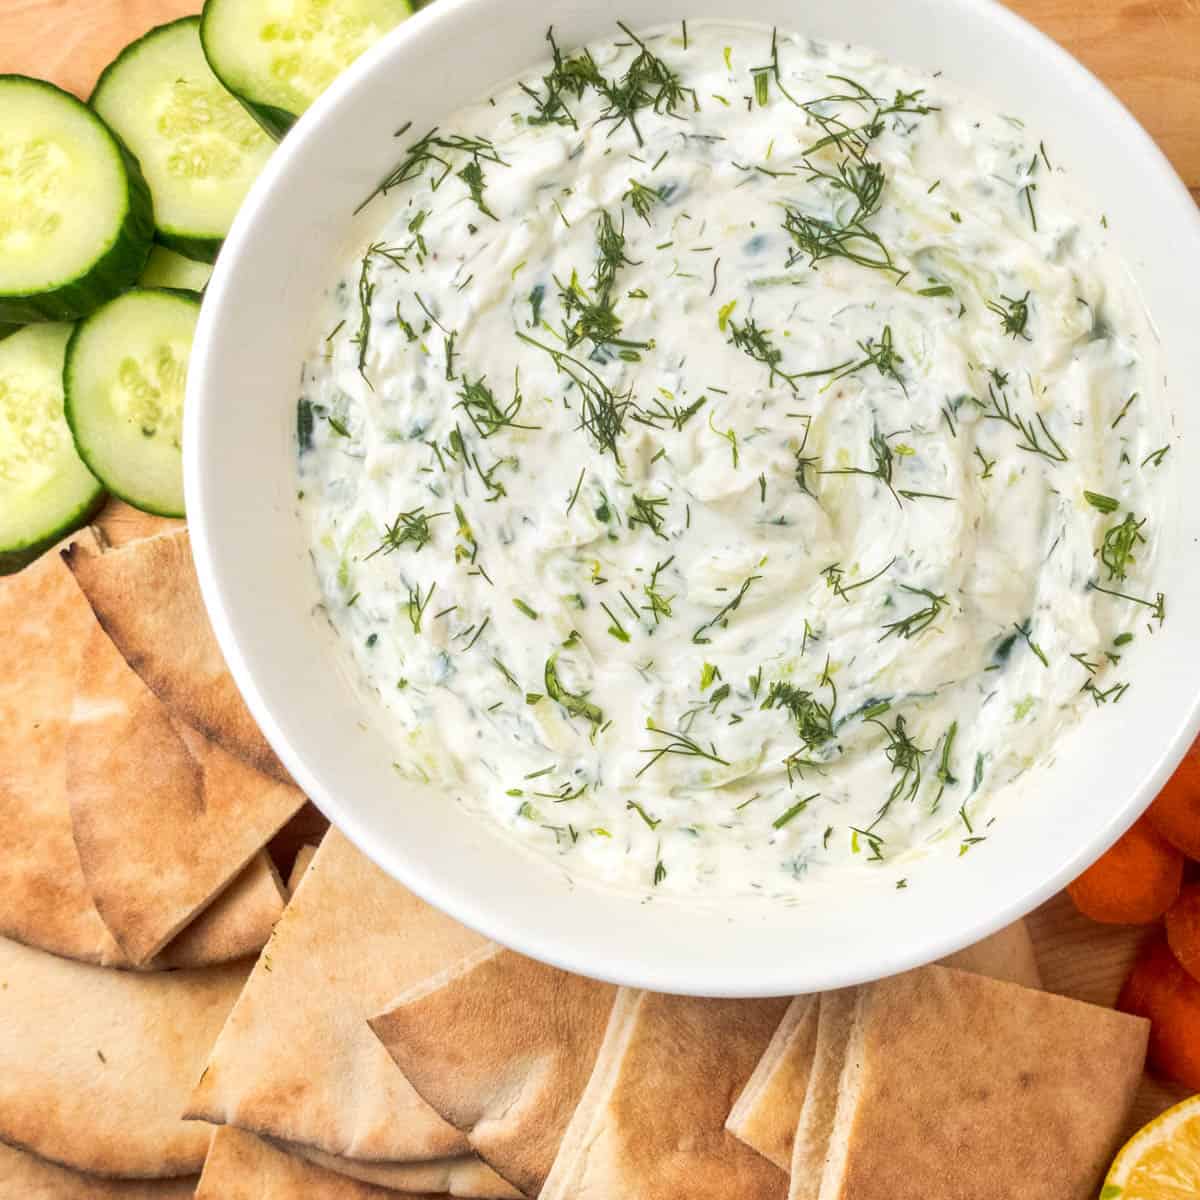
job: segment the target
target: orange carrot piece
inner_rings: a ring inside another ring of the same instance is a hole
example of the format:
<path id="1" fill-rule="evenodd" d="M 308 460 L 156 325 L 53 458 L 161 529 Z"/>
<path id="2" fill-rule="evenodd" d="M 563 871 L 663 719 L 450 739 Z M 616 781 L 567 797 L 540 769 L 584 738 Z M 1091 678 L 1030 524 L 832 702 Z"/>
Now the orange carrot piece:
<path id="1" fill-rule="evenodd" d="M 1165 920 L 1167 940 L 1176 959 L 1192 977 L 1200 981 L 1200 883 L 1192 883 L 1183 888 L 1178 899 L 1167 912 Z"/>
<path id="2" fill-rule="evenodd" d="M 1117 1008 L 1129 1013 L 1148 1018 L 1152 1024 L 1149 1042 L 1149 1060 L 1158 1071 L 1194 1089 L 1200 1090 L 1200 983 L 1184 970 L 1161 935 L 1155 935 L 1139 956 L 1120 994 Z"/>
<path id="3" fill-rule="evenodd" d="M 1151 805 L 1147 815 L 1158 832 L 1191 859 L 1200 860 L 1200 738 L 1190 748 L 1173 775 Z"/>
<path id="4" fill-rule="evenodd" d="M 1182 882 L 1184 863 L 1183 856 L 1142 818 L 1108 851 L 1067 889 L 1078 909 L 1093 920 L 1113 924 L 1139 924 L 1152 922 L 1162 916 L 1178 896 Z"/>

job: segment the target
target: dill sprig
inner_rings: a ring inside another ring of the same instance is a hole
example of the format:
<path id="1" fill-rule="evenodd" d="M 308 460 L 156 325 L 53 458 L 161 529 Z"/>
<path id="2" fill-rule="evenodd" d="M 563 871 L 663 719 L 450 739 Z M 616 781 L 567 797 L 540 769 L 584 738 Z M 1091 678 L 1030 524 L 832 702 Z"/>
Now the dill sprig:
<path id="1" fill-rule="evenodd" d="M 892 773 L 898 776 L 869 829 L 873 829 L 878 822 L 882 820 L 897 799 L 913 800 L 920 787 L 922 776 L 922 760 L 929 751 L 917 745 L 908 734 L 904 717 L 898 714 L 892 727 L 877 718 L 871 718 L 871 722 L 883 730 L 887 738 L 885 754 L 891 766 Z"/>
<path id="2" fill-rule="evenodd" d="M 897 383 L 907 397 L 907 387 L 897 367 L 904 362 L 903 357 L 895 350 L 891 325 L 885 325 L 878 341 L 873 338 L 857 342 L 857 346 L 864 356 L 861 360 L 848 364 L 834 374 L 821 390 L 826 390 L 838 381 L 874 365 L 880 375 Z"/>
<path id="3" fill-rule="evenodd" d="M 667 594 L 659 587 L 659 575 L 673 563 L 674 555 L 666 560 L 655 564 L 649 584 L 643 585 L 643 591 L 650 603 L 642 608 L 650 612 L 656 625 L 660 623 L 662 618 L 670 618 L 673 614 L 671 605 L 675 598 L 674 594 Z"/>
<path id="4" fill-rule="evenodd" d="M 727 626 L 729 617 L 736 612 L 753 584 L 762 577 L 758 575 L 752 575 L 743 581 L 736 596 L 728 603 L 712 618 L 696 629 L 692 636 L 692 642 L 696 644 L 710 644 L 711 640 L 707 635 L 708 631 L 720 624 L 723 629 Z"/>
<path id="5" fill-rule="evenodd" d="M 487 439 L 503 429 L 536 430 L 539 426 L 519 423 L 516 419 L 523 405 L 523 399 L 518 380 L 514 381 L 514 394 L 510 403 L 502 407 L 496 399 L 493 390 L 486 384 L 486 376 L 481 376 L 473 382 L 464 374 L 459 394 L 460 398 L 455 407 L 463 409 L 481 437 Z"/>
<path id="6" fill-rule="evenodd" d="M 501 156 L 490 139 L 456 134 L 440 136 L 436 127 L 409 147 L 400 163 L 388 174 L 354 212 L 359 213 L 377 196 L 386 194 L 395 188 L 421 177 L 428 170 L 432 171 L 431 189 L 437 191 L 454 168 L 454 156 L 468 155 L 471 161 L 464 170 L 459 172 L 481 212 L 494 219 L 494 215 L 482 204 L 482 194 L 485 183 L 482 164 L 488 162 L 503 166 L 509 165 Z"/>
<path id="7" fill-rule="evenodd" d="M 870 438 L 869 451 L 874 463 L 871 467 L 852 467 L 825 469 L 819 473 L 823 475 L 858 475 L 875 478 L 882 481 L 900 505 L 900 498 L 893 485 L 894 457 L 886 436 L 876 429 Z"/>
<path id="8" fill-rule="evenodd" d="M 428 591 L 422 599 L 421 588 L 419 584 L 414 588 L 409 589 L 407 601 L 406 611 L 415 635 L 419 635 L 422 630 L 422 622 L 425 612 L 437 586 L 436 581 L 430 585 Z"/>
<path id="9" fill-rule="evenodd" d="M 595 88 L 603 85 L 603 77 L 589 51 L 585 49 L 570 57 L 564 57 L 556 43 L 552 28 L 547 31 L 546 38 L 551 47 L 553 58 L 552 70 L 543 77 L 544 96 L 522 82 L 521 87 L 537 104 L 537 112 L 526 120 L 532 125 L 558 124 L 578 128 L 577 122 L 567 103 L 567 97 L 579 101 L 589 87 Z"/>
<path id="10" fill-rule="evenodd" d="M 1032 617 L 1021 624 L 1014 624 L 1015 631 L 1026 643 L 1033 654 L 1037 657 L 1044 667 L 1049 668 L 1048 658 L 1042 648 L 1032 639 Z"/>
<path id="11" fill-rule="evenodd" d="M 1007 382 L 1007 377 L 999 372 L 993 372 L 993 383 L 989 383 L 988 388 L 991 411 L 985 406 L 985 419 L 1002 421 L 1017 431 L 1022 436 L 1017 445 L 1018 449 L 1043 456 L 1052 462 L 1066 463 L 1070 457 L 1048 428 L 1044 418 L 1040 413 L 1036 415 L 1037 424 L 1041 431 L 1040 435 L 1031 422 L 1013 411 L 1002 381 Z"/>
<path id="12" fill-rule="evenodd" d="M 778 49 L 778 38 L 777 29 L 773 28 L 771 43 L 771 61 L 765 65 L 751 68 L 751 74 L 755 88 L 755 98 L 760 107 L 765 107 L 769 100 L 770 84 L 773 80 L 783 96 L 796 106 L 801 106 L 788 91 L 783 82 Z"/>
<path id="13" fill-rule="evenodd" d="M 897 560 L 895 555 L 886 565 L 874 574 L 848 586 L 844 582 L 845 573 L 840 564 L 835 563 L 824 569 L 820 573 L 825 580 L 827 585 L 834 594 L 845 601 L 849 602 L 849 593 L 853 591 L 866 586 L 883 576 L 894 564 Z"/>
<path id="14" fill-rule="evenodd" d="M 1143 544 L 1147 541 L 1141 531 L 1147 519 L 1137 520 L 1133 513 L 1127 513 L 1123 521 L 1111 528 L 1105 533 L 1099 553 L 1102 562 L 1109 572 L 1108 579 L 1125 581 L 1130 565 L 1135 561 L 1134 552 L 1139 544 Z"/>
<path id="15" fill-rule="evenodd" d="M 740 325 L 732 319 L 728 319 L 727 326 L 730 332 L 729 343 L 755 361 L 767 367 L 770 373 L 768 382 L 773 385 L 777 377 L 785 381 L 794 391 L 798 391 L 797 380 L 821 377 L 833 374 L 847 366 L 847 361 L 828 368 L 790 373 L 781 368 L 783 353 L 770 339 L 770 329 L 761 329 L 753 317 L 749 317 Z"/>
<path id="16" fill-rule="evenodd" d="M 631 498 L 634 510 L 626 517 L 631 528 L 639 523 L 645 526 L 656 536 L 668 540 L 663 532 L 664 516 L 661 510 L 665 508 L 669 502 L 667 497 L 646 497 L 633 494 Z"/>
<path id="17" fill-rule="evenodd" d="M 652 718 L 647 718 L 646 727 L 650 733 L 669 739 L 664 746 L 643 749 L 641 752 L 650 756 L 649 760 L 635 774 L 636 779 L 655 765 L 666 755 L 700 758 L 725 766 L 729 765 L 728 761 L 721 757 L 713 742 L 706 748 L 681 730 L 672 731 L 661 729 L 654 722 Z"/>
<path id="18" fill-rule="evenodd" d="M 622 200 L 629 203 L 635 214 L 645 221 L 647 225 L 651 225 L 650 214 L 653 208 L 664 199 L 666 188 L 651 188 L 631 178 L 629 180 L 630 188 L 622 195 Z"/>
<path id="19" fill-rule="evenodd" d="M 884 625 L 885 632 L 880 637 L 880 641 L 894 635 L 907 640 L 916 636 L 932 625 L 948 602 L 947 596 L 925 589 L 915 588 L 901 584 L 899 589 L 915 596 L 924 597 L 928 603 L 902 619 Z"/>
<path id="20" fill-rule="evenodd" d="M 999 317 L 1003 331 L 1015 339 L 1020 338 L 1026 341 L 1032 340 L 1027 330 L 1030 291 L 1020 298 L 1013 298 L 1002 294 L 1000 302 L 990 301 L 986 307 Z"/>
<path id="21" fill-rule="evenodd" d="M 690 96 L 694 107 L 699 107 L 694 89 L 684 86 L 678 73 L 656 54 L 621 21 L 617 25 L 632 41 L 639 51 L 619 80 L 601 78 L 593 85 L 606 102 L 598 122 L 611 123 L 610 135 L 628 122 L 639 145 L 645 144 L 637 120 L 638 113 L 648 109 L 674 117 L 681 103 Z"/>
<path id="22" fill-rule="evenodd" d="M 827 77 L 833 82 L 845 85 L 846 91 L 835 92 L 803 102 L 800 106 L 824 134 L 804 150 L 805 157 L 832 146 L 861 161 L 865 159 L 872 143 L 884 130 L 886 117 L 904 115 L 924 116 L 938 109 L 922 102 L 923 88 L 908 93 L 898 89 L 890 101 L 874 95 L 857 81 L 844 76 L 832 74 Z M 847 108 L 852 112 L 864 114 L 865 119 L 853 124 L 841 114 Z"/>
<path id="23" fill-rule="evenodd" d="M 836 702 L 836 692 L 832 703 L 826 704 L 821 701 L 810 691 L 798 687 L 787 681 L 775 681 L 770 686 L 767 696 L 759 707 L 764 710 L 779 708 L 788 711 L 805 751 L 821 746 L 834 737 L 833 713 Z"/>
<path id="24" fill-rule="evenodd" d="M 949 725 L 941 743 L 941 751 L 939 763 L 936 772 L 936 777 L 939 782 L 939 790 L 934 802 L 934 811 L 939 804 L 946 787 L 957 785 L 958 781 L 952 771 L 950 762 L 954 741 L 958 731 L 958 724 L 956 719 Z"/>
<path id="25" fill-rule="evenodd" d="M 594 369 L 578 359 L 553 346 L 548 345 L 518 331 L 516 335 L 519 339 L 547 353 L 558 371 L 568 376 L 579 390 L 581 401 L 580 428 L 587 430 L 604 452 L 611 453 L 616 461 L 620 463 L 618 440 L 624 432 L 626 416 L 633 404 L 632 390 L 618 395 Z"/>
<path id="26" fill-rule="evenodd" d="M 446 516 L 447 512 L 426 514 L 423 506 L 410 511 L 399 513 L 393 522 L 385 528 L 385 532 L 379 546 L 366 557 L 368 561 L 380 553 L 387 555 L 395 552 L 405 545 L 412 545 L 415 553 L 421 550 L 432 540 L 431 521 Z"/>
<path id="27" fill-rule="evenodd" d="M 1140 597 L 1104 587 L 1094 581 L 1089 581 L 1088 588 L 1150 609 L 1153 617 L 1159 621 L 1160 625 L 1165 621 L 1165 595 L 1159 591 L 1153 601 Z"/>

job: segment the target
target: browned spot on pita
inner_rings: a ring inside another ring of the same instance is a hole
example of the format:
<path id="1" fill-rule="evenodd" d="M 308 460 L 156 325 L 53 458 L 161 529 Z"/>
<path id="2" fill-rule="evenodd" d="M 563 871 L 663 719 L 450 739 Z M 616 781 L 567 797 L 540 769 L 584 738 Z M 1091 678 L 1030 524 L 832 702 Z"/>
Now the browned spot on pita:
<path id="1" fill-rule="evenodd" d="M 195 1195 L 195 1200 L 347 1200 L 397 1200 L 398 1193 L 331 1172 L 303 1159 L 291 1155 L 244 1131 L 226 1127 L 215 1131 L 210 1149 Z M 429 1193 L 413 1193 L 406 1200 L 435 1200 Z"/>
<path id="2" fill-rule="evenodd" d="M 82 655 L 67 743 L 67 781 L 76 849 L 97 910 L 123 950 L 135 964 L 150 959 L 233 879 L 306 800 L 296 788 L 258 772 L 173 717 L 133 671 L 105 633 L 94 623 Z"/>
<path id="3" fill-rule="evenodd" d="M 571 975 L 492 945 L 471 958 L 399 997 L 388 1011 L 370 1022 L 374 1030 L 418 1092 L 456 1127 L 465 1131 L 479 1155 L 526 1194 L 535 1197 L 544 1185 L 564 1132 L 584 1090 L 604 1037 L 617 989 L 611 986 Z"/>
<path id="4" fill-rule="evenodd" d="M 231 753 L 272 776 L 287 782 L 288 775 L 253 720 L 228 671 L 207 618 L 191 558 L 187 530 L 139 540 L 100 555 L 66 551 L 64 555 L 101 624 L 129 664 L 174 713 Z"/>
<path id="5" fill-rule="evenodd" d="M 782 1200 L 788 1185 L 784 1173 L 733 1137 L 724 1128 L 725 1118 L 782 1018 L 788 1000 L 713 1000 L 622 992 L 586 1092 L 567 1131 L 540 1200 L 574 1200 L 634 1196 L 644 1200 Z"/>
<path id="6" fill-rule="evenodd" d="M 76 1172 L 46 1161 L 24 1151 L 0 1143 L 0 1194 L 11 1200 L 191 1200 L 197 1180 L 191 1176 L 165 1180 L 112 1180 Z"/>
<path id="7" fill-rule="evenodd" d="M 335 830 L 330 831 L 297 889 L 218 1040 L 188 1107 L 189 1114 L 219 1124 L 231 1124 L 290 1142 L 303 1143 L 340 1157 L 389 1162 L 420 1161 L 466 1154 L 470 1148 L 464 1136 L 440 1118 L 413 1089 L 365 1023 L 402 989 L 443 969 L 483 944 L 482 939 L 430 908 L 378 869 Z"/>
<path id="8" fill-rule="evenodd" d="M 1117 1012 L 944 967 L 932 966 L 865 987 L 857 1007 L 840 1088 L 835 1131 L 820 1190 L 821 1200 L 891 1200 L 900 1195 L 961 1200 L 1091 1200 L 1118 1144 L 1119 1133 L 1142 1074 L 1148 1023 Z"/>
<path id="9" fill-rule="evenodd" d="M 247 975 L 242 965 L 153 974 L 109 970 L 60 958 L 0 938 L 0 1139 L 77 1170 L 116 1177 L 157 1178 L 195 1174 L 203 1161 L 210 1132 L 205 1126 L 180 1120 L 188 1092 Z"/>

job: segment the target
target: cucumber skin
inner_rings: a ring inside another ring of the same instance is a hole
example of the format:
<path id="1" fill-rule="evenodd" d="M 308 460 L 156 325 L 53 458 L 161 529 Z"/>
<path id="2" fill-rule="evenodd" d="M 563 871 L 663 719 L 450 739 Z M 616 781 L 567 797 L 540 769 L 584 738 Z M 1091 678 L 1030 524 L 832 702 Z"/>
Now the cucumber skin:
<path id="1" fill-rule="evenodd" d="M 7 337 L 18 331 L 22 326 L 15 324 L 0 324 L 0 341 L 2 341 Z"/>
<path id="2" fill-rule="evenodd" d="M 96 494 L 75 514 L 59 528 L 35 542 L 23 547 L 0 551 L 0 576 L 11 575 L 20 571 L 76 530 L 86 524 L 105 505 L 108 494 L 98 481 Z"/>
<path id="3" fill-rule="evenodd" d="M 252 98 L 240 91 L 225 78 L 218 62 L 210 52 L 207 35 L 209 7 L 212 0 L 206 0 L 201 16 L 200 38 L 205 57 L 213 73 L 221 83 L 268 135 L 276 141 L 281 141 L 300 116 L 280 107 L 263 103 Z M 409 15 L 432 0 L 409 0 Z"/>
<path id="4" fill-rule="evenodd" d="M 82 318 L 133 286 L 146 265 L 154 235 L 153 205 L 149 189 L 136 159 L 94 111 L 89 110 L 93 118 L 101 123 L 110 136 L 125 168 L 128 204 L 126 216 L 116 240 L 106 253 L 82 276 L 46 293 L 0 295 L 0 325 L 18 325 L 44 321 L 73 321 Z M 34 79 L 29 81 L 59 94 L 75 104 L 85 107 L 79 99 L 48 82 Z M 23 76 L 0 74 L 0 82 L 9 79 L 29 80 Z"/>
<path id="5" fill-rule="evenodd" d="M 79 456 L 87 468 L 95 474 L 91 459 L 77 436 L 73 414 L 70 383 L 75 347 L 85 323 L 81 321 L 72 332 L 67 345 L 64 363 L 64 414 Z M 132 507 L 155 516 L 182 519 L 186 517 L 186 513 L 181 511 L 170 511 L 154 507 L 110 486 L 103 480 L 96 476 L 102 488 Z M 141 288 L 140 291 L 160 292 L 193 300 L 199 306 L 203 301 L 202 294 L 184 289 L 160 288 Z"/>
<path id="6" fill-rule="evenodd" d="M 155 233 L 155 240 L 164 247 L 194 261 L 214 265 L 223 244 L 223 239 L 200 238 L 174 234 L 159 228 Z"/>

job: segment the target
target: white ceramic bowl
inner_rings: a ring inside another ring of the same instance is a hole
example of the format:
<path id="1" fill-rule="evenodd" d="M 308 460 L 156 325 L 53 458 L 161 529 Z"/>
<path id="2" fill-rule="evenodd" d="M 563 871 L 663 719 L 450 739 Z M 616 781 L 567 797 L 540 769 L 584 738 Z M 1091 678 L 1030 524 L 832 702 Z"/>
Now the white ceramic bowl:
<path id="1" fill-rule="evenodd" d="M 902 895 L 888 878 L 830 899 L 773 908 L 754 898 L 700 911 L 660 897 L 649 904 L 566 878 L 558 865 L 522 853 L 443 794 L 397 783 L 389 740 L 351 686 L 336 639 L 316 608 L 318 594 L 295 504 L 293 431 L 300 365 L 313 333 L 316 299 L 349 246 L 351 211 L 396 159 L 395 129 L 408 119 L 422 130 L 545 56 L 548 24 L 564 46 L 611 34 L 618 12 L 608 0 L 438 0 L 366 55 L 329 90 L 276 152 L 238 217 L 209 288 L 192 360 L 185 428 L 186 489 L 194 552 L 209 612 L 234 676 L 268 738 L 304 790 L 375 861 L 414 891 L 460 920 L 519 951 L 581 973 L 657 990 L 715 995 L 779 995 L 852 984 L 933 960 L 1023 915 L 1086 867 L 1134 820 L 1168 776 L 1200 724 L 1200 507 L 1183 502 L 1183 487 L 1200 473 L 1200 340 L 1195 331 L 1200 225 L 1195 204 L 1149 137 L 1093 76 L 1038 32 L 997 4 L 976 0 L 639 0 L 629 18 L 639 28 L 684 19 L 735 18 L 872 46 L 898 61 L 944 73 L 998 110 L 1023 117 L 1104 209 L 1162 337 L 1174 436 L 1170 459 L 1176 487 L 1160 537 L 1158 584 L 1169 599 L 1164 631 L 1138 639 L 1121 670 L 1134 684 L 1121 703 L 1092 712 L 1059 747 L 1053 764 L 1031 773 L 1004 798 L 1004 816 L 965 860 L 945 855 L 922 862 Z"/>

